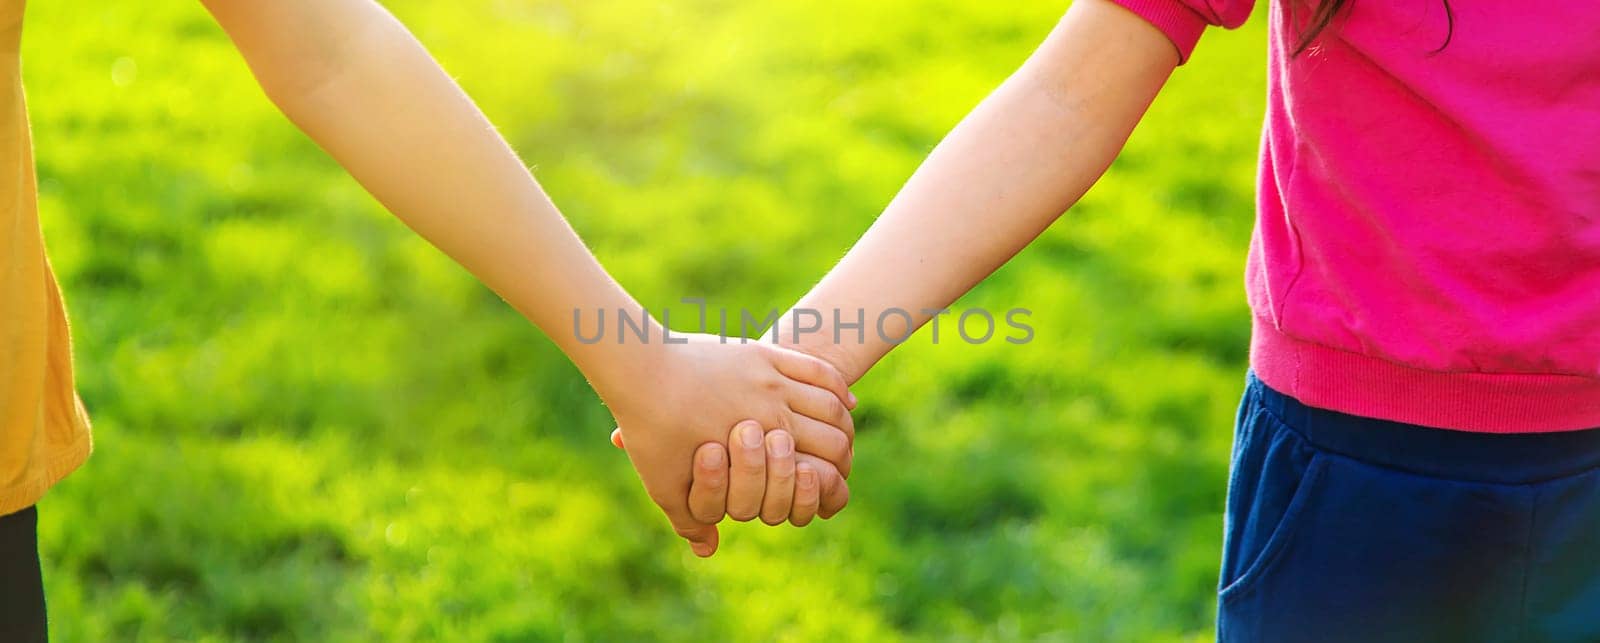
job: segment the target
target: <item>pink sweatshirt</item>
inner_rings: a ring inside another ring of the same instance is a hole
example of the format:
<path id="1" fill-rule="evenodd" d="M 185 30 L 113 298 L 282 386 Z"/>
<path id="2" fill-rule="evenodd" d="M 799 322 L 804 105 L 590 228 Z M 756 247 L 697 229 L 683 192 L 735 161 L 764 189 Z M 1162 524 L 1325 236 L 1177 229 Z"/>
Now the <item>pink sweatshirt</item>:
<path id="1" fill-rule="evenodd" d="M 1247 264 L 1247 296 L 1255 316 L 1251 366 L 1266 384 L 1311 406 L 1407 423 L 1478 432 L 1529 432 L 1600 428 L 1600 1 L 1550 2 L 1453 1 L 1454 27 L 1445 48 L 1448 24 L 1443 0 L 1352 0 L 1309 51 L 1290 57 L 1299 34 L 1279 1 L 1270 5 L 1267 104 L 1258 175 L 1257 221 Z M 1206 25 L 1238 27 L 1252 10 L 1251 0 L 1115 0 L 1166 33 L 1186 61 Z"/>

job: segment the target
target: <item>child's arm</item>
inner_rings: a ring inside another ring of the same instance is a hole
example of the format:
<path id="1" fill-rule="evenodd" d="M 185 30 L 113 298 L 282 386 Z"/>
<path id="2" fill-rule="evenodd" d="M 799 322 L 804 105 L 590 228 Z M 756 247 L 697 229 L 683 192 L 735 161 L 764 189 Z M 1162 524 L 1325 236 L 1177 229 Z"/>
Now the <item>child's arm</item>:
<path id="1" fill-rule="evenodd" d="M 874 326 L 880 312 L 897 307 L 914 316 L 910 329 L 898 315 L 885 316 L 884 335 L 900 338 L 930 319 L 924 311 L 944 308 L 1021 250 L 1089 189 L 1111 162 L 1179 60 L 1173 44 L 1150 23 L 1107 0 L 1077 0 L 1037 51 L 939 144 L 857 244 L 795 307 L 820 311 L 824 327 L 794 342 L 793 317 L 785 315 L 774 330 L 780 342 L 828 359 L 853 382 L 895 346 L 879 337 Z M 844 321 L 854 323 L 856 309 L 866 309 L 865 344 L 856 343 L 856 330 L 843 331 L 838 345 L 833 342 L 833 310 L 840 310 Z"/>
<path id="2" fill-rule="evenodd" d="M 481 279 L 554 340 L 590 380 L 627 432 L 630 456 L 651 496 L 702 556 L 715 549 L 715 527 L 694 521 L 687 509 L 691 453 L 700 443 L 724 440 L 729 426 L 750 417 L 766 428 L 788 428 L 798 448 L 846 467 L 852 431 L 845 401 L 849 395 L 839 374 L 817 359 L 769 346 L 708 343 L 664 344 L 660 325 L 651 320 L 652 343 L 620 345 L 614 335 L 591 345 L 577 340 L 573 310 L 596 311 L 639 310 L 638 304 L 606 274 L 490 123 L 395 18 L 371 0 L 202 0 L 231 37 L 271 100 L 394 214 Z"/>
<path id="3" fill-rule="evenodd" d="M 1166 36 L 1144 20 L 1106 0 L 1078 0 L 1030 59 L 972 112 L 934 150 L 874 224 L 838 264 L 794 308 L 820 312 L 822 329 L 794 337 L 793 316 L 785 314 L 770 332 L 778 342 L 828 360 L 853 383 L 894 346 L 879 337 L 876 327 L 880 312 L 896 307 L 914 316 L 910 329 L 898 315 L 885 316 L 884 336 L 900 338 L 931 318 L 922 311 L 943 309 L 1018 252 L 1072 205 L 1104 172 L 1178 61 L 1176 49 Z M 733 504 L 736 489 L 724 490 L 729 473 L 696 467 L 690 505 Z M 857 343 L 854 328 L 841 331 L 841 343 L 833 342 L 833 311 L 839 310 L 845 322 L 854 323 L 856 309 L 865 310 L 865 343 Z M 818 476 L 826 483 L 831 472 L 823 465 Z M 707 444 L 697 455 L 720 448 Z"/>

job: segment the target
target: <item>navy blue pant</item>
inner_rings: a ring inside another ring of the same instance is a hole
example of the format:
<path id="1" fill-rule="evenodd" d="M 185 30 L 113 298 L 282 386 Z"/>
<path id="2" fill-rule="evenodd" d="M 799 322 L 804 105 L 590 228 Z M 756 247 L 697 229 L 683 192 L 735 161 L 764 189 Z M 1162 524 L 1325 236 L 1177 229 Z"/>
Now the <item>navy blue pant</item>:
<path id="1" fill-rule="evenodd" d="M 1263 385 L 1252 373 L 1238 414 L 1229 486 L 1218 608 L 1218 640 L 1271 642 L 1600 641 L 1600 430 L 1504 435 L 1449 431 L 1359 417 L 1308 407 Z"/>

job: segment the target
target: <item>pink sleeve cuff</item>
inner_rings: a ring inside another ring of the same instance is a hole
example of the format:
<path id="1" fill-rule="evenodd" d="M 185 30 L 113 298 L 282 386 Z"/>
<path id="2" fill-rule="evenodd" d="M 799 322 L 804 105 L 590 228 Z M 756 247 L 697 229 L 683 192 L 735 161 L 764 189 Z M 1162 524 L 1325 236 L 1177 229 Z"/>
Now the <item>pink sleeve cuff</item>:
<path id="1" fill-rule="evenodd" d="M 1178 51 L 1180 65 L 1188 61 L 1193 50 L 1208 22 L 1203 17 L 1180 0 L 1113 0 L 1118 4 L 1131 11 L 1156 27 L 1168 37 Z"/>

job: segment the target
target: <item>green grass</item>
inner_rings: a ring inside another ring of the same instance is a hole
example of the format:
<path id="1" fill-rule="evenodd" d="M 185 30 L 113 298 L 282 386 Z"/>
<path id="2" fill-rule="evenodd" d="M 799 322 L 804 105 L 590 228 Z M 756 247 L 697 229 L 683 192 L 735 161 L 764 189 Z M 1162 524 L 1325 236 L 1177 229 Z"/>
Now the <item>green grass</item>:
<path id="1" fill-rule="evenodd" d="M 859 384 L 861 432 L 851 506 L 834 520 L 801 530 L 730 524 L 715 560 L 693 560 L 637 486 L 624 456 L 605 443 L 610 417 L 558 351 L 489 292 L 390 217 L 272 108 L 198 3 L 31 3 L 24 50 L 47 240 L 73 315 L 81 391 L 96 421 L 97 454 L 40 505 L 53 634 L 60 640 L 1198 640 L 1210 637 L 1231 419 L 1242 381 L 1249 325 L 1241 285 L 1263 85 L 1262 26 L 1208 34 L 1194 62 L 1180 70 L 1107 178 L 1030 249 L 957 305 L 1032 308 L 1037 337 L 1029 346 L 912 340 Z M 1065 10 L 1065 2 L 505 0 L 476 3 L 404 1 L 389 3 L 489 113 L 611 271 L 652 308 L 703 295 L 715 306 L 763 309 L 790 304 L 850 245 L 942 134 L 1025 57 Z"/>

